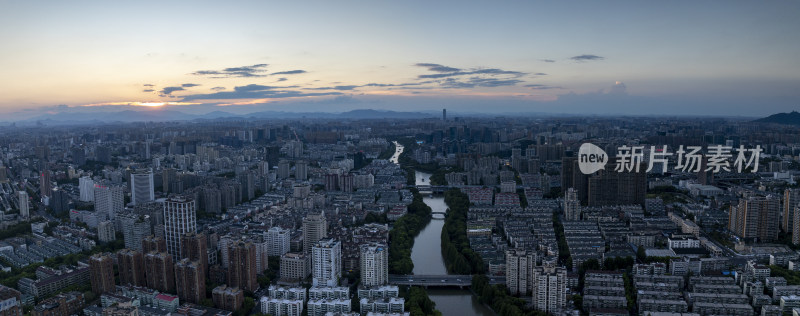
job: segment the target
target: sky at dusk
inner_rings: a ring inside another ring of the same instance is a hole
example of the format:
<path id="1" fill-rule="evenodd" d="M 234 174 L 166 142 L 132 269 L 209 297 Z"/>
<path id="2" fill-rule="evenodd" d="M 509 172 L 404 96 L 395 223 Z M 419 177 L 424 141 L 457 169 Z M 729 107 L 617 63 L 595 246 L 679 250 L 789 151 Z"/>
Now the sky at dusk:
<path id="1" fill-rule="evenodd" d="M 698 115 L 761 116 L 800 109 L 800 1 L 787 1 L 297 1 L 215 1 L 5 1 L 0 4 L 0 122 L 31 118 L 43 113 L 165 109 L 194 113 L 217 111 L 247 113 L 260 111 L 337 112 L 366 108 L 401 111 L 439 110 L 444 107 L 453 112 L 513 113 L 528 112 L 604 115 Z"/>

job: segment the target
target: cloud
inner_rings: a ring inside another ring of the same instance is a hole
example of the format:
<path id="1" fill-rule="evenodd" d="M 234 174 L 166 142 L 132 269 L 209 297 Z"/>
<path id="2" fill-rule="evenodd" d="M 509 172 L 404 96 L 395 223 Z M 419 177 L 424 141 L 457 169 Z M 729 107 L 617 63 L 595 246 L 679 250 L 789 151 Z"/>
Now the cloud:
<path id="1" fill-rule="evenodd" d="M 523 86 L 534 90 L 540 90 L 559 89 L 563 89 L 562 87 L 545 85 L 543 84 L 529 84 Z"/>
<path id="2" fill-rule="evenodd" d="M 146 89 L 142 90 L 142 92 L 153 92 L 156 90 L 150 89 Z"/>
<path id="3" fill-rule="evenodd" d="M 441 64 L 425 63 L 418 63 L 414 66 L 426 68 L 430 71 L 437 73 L 432 74 L 425 74 L 417 76 L 420 79 L 439 79 L 459 76 L 476 75 L 483 75 L 496 76 L 505 75 L 517 77 L 527 74 L 523 72 L 505 70 L 494 68 L 483 68 L 463 69 L 440 65 Z"/>
<path id="4" fill-rule="evenodd" d="M 429 71 L 440 72 L 456 72 L 461 71 L 461 69 L 452 67 L 444 66 L 439 64 L 431 63 L 418 63 L 414 66 L 427 68 Z"/>
<path id="5" fill-rule="evenodd" d="M 355 85 L 336 85 L 338 86 L 326 87 L 305 88 L 303 89 L 310 90 L 332 90 L 349 91 L 363 86 Z"/>
<path id="6" fill-rule="evenodd" d="M 269 75 L 285 75 L 302 74 L 308 72 L 304 70 L 291 70 L 289 71 L 285 71 L 272 73 Z"/>
<path id="7" fill-rule="evenodd" d="M 454 78 L 448 78 L 440 82 L 440 85 L 447 88 L 463 88 L 486 87 L 490 87 L 513 86 L 524 81 L 516 79 L 481 78 L 483 77 L 472 77 L 467 80 L 461 80 Z"/>
<path id="8" fill-rule="evenodd" d="M 152 84 L 143 84 L 144 87 L 154 87 L 154 85 Z"/>
<path id="9" fill-rule="evenodd" d="M 283 77 L 280 78 L 279 77 L 277 81 L 280 82 L 288 80 L 287 78 Z"/>
<path id="10" fill-rule="evenodd" d="M 626 86 L 623 82 L 619 81 L 616 81 L 615 83 L 610 89 L 608 93 L 611 94 L 626 94 Z"/>
<path id="11" fill-rule="evenodd" d="M 176 91 L 181 91 L 185 90 L 183 87 L 175 86 L 171 87 L 165 87 L 161 90 L 158 92 L 163 96 L 167 96 Z"/>
<path id="12" fill-rule="evenodd" d="M 224 87 L 219 86 L 217 87 L 212 87 L 211 90 L 216 91 L 222 91 L 227 89 Z"/>
<path id="13" fill-rule="evenodd" d="M 260 99 L 281 98 L 304 97 L 338 95 L 342 95 L 342 92 L 328 92 L 308 93 L 296 90 L 289 90 L 292 88 L 297 88 L 297 86 L 269 86 L 254 84 L 243 86 L 236 86 L 233 91 L 225 91 L 208 94 L 197 94 L 184 96 L 182 101 L 201 100 L 209 100 L 216 99 L 220 100 L 233 99 Z"/>
<path id="14" fill-rule="evenodd" d="M 541 61 L 548 63 L 554 63 L 557 61 L 550 59 L 542 59 Z"/>
<path id="15" fill-rule="evenodd" d="M 204 76 L 208 76 L 211 78 L 223 78 L 240 77 L 238 78 L 247 77 L 264 77 L 268 74 L 265 74 L 266 70 L 267 64 L 256 64 L 249 66 L 233 67 L 227 68 L 220 70 L 202 70 L 192 73 L 192 75 Z"/>
<path id="16" fill-rule="evenodd" d="M 180 85 L 183 87 L 191 87 L 200 86 L 199 84 L 187 83 L 185 84 Z"/>
<path id="17" fill-rule="evenodd" d="M 606 59 L 604 57 L 590 54 L 584 54 L 582 55 L 574 56 L 570 58 L 571 60 L 580 62 L 589 61 L 597 61 Z"/>
<path id="18" fill-rule="evenodd" d="M 543 76 L 548 74 L 544 73 L 543 73 L 539 72 L 541 73 L 536 73 L 533 75 L 538 76 Z"/>

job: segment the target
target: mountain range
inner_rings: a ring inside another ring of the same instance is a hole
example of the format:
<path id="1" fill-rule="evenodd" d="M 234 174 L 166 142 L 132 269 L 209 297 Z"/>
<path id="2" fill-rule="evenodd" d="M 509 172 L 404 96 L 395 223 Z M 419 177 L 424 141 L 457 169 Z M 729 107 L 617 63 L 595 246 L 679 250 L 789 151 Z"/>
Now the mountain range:
<path id="1" fill-rule="evenodd" d="M 771 123 L 791 125 L 800 125 L 800 115 L 797 111 L 793 111 L 788 113 L 779 113 L 771 115 L 767 117 L 755 120 L 754 122 L 767 123 Z"/>

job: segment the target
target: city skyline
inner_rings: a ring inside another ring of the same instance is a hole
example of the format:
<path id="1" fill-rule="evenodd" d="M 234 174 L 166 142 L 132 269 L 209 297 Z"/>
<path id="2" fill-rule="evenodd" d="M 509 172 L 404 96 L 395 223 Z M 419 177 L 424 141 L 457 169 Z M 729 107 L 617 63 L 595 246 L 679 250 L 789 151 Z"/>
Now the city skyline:
<path id="1" fill-rule="evenodd" d="M 229 6 L 176 3 L 103 4 L 97 3 L 10 3 L 0 14 L 0 40 L 13 48 L 0 53 L 0 64 L 5 74 L 0 81 L 0 113 L 6 122 L 35 118 L 44 114 L 109 112 L 125 110 L 173 110 L 195 115 L 218 111 L 240 114 L 264 111 L 316 112 L 343 112 L 356 109 L 415 111 L 450 109 L 454 113 L 540 113 L 594 115 L 682 115 L 759 117 L 797 109 L 800 65 L 793 60 L 800 52 L 798 37 L 800 4 L 794 2 L 656 3 L 621 2 L 582 2 L 576 5 L 544 2 L 513 2 L 502 5 L 455 2 L 365 3 L 360 2 L 297 4 L 238 2 Z"/>

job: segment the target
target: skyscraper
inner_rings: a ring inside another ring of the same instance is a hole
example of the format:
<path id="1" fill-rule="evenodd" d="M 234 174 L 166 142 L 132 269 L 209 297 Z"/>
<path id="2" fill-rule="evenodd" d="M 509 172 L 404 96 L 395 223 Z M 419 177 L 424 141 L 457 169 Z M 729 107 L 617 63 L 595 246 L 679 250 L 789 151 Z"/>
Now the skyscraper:
<path id="1" fill-rule="evenodd" d="M 228 286 L 241 288 L 245 290 L 254 291 L 257 289 L 258 285 L 256 277 L 257 273 L 256 260 L 256 252 L 255 245 L 251 242 L 247 242 L 240 240 L 233 243 L 229 248 L 228 279 Z"/>
<path id="2" fill-rule="evenodd" d="M 154 187 L 153 176 L 152 172 L 148 171 L 146 172 L 139 172 L 131 174 L 131 203 L 135 205 L 146 202 L 153 201 L 154 199 Z"/>
<path id="3" fill-rule="evenodd" d="M 532 273 L 535 266 L 537 258 L 535 252 L 519 249 L 506 250 L 506 285 L 512 295 L 525 295 L 532 289 L 533 281 L 533 277 Z"/>
<path id="4" fill-rule="evenodd" d="M 104 214 L 105 219 L 114 220 L 117 212 L 120 212 L 124 210 L 124 195 L 122 187 L 114 185 L 108 185 L 96 184 L 94 190 L 95 210 L 100 214 Z"/>
<path id="5" fill-rule="evenodd" d="M 115 292 L 115 282 L 113 266 L 114 265 L 113 260 L 108 254 L 95 254 L 89 258 L 90 270 L 90 278 L 92 290 L 95 294 L 101 294 L 107 292 Z"/>
<path id="6" fill-rule="evenodd" d="M 731 206 L 729 217 L 729 229 L 742 239 L 764 243 L 777 240 L 779 227 L 780 199 L 771 195 L 764 197 L 760 197 L 756 196 L 740 199 L 738 206 Z"/>
<path id="7" fill-rule="evenodd" d="M 142 241 L 142 252 L 146 254 L 152 251 L 159 252 L 165 252 L 167 251 L 165 239 L 154 235 L 150 235 L 144 237 Z"/>
<path id="8" fill-rule="evenodd" d="M 43 197 L 50 197 L 52 194 L 52 190 L 51 175 L 49 170 L 45 170 L 41 172 L 39 180 L 40 182 L 40 195 Z"/>
<path id="9" fill-rule="evenodd" d="M 147 287 L 155 289 L 162 292 L 174 293 L 175 289 L 175 271 L 172 256 L 165 252 L 150 251 L 144 255 L 146 281 Z"/>
<path id="10" fill-rule="evenodd" d="M 295 163 L 295 178 L 298 180 L 303 181 L 307 180 L 308 176 L 308 164 L 305 160 L 300 160 Z"/>
<path id="11" fill-rule="evenodd" d="M 116 232 L 114 227 L 114 223 L 111 221 L 105 220 L 99 222 L 97 227 L 98 233 L 98 239 L 102 242 L 108 242 L 116 240 Z"/>
<path id="12" fill-rule="evenodd" d="M 280 256 L 290 251 L 291 231 L 278 227 L 271 227 L 265 234 L 268 247 L 268 256 Z"/>
<path id="13" fill-rule="evenodd" d="M 446 113 L 446 109 L 443 109 L 442 116 L 442 120 L 445 121 L 447 120 Z"/>
<path id="14" fill-rule="evenodd" d="M 533 304 L 535 309 L 546 312 L 555 314 L 566 306 L 566 294 L 567 272 L 565 268 L 552 265 L 545 265 L 543 266 L 538 266 L 533 269 Z"/>
<path id="15" fill-rule="evenodd" d="M 312 266 L 313 286 L 337 286 L 341 275 L 341 261 L 342 251 L 340 242 L 331 238 L 325 238 L 318 241 L 312 248 Z"/>
<path id="16" fill-rule="evenodd" d="M 203 274 L 202 267 L 198 261 L 192 261 L 186 258 L 184 258 L 175 264 L 175 283 L 177 295 L 181 301 L 199 304 L 205 297 L 205 277 Z"/>
<path id="17" fill-rule="evenodd" d="M 796 206 L 800 204 L 800 189 L 794 188 L 789 188 L 784 191 L 783 210 L 782 228 L 784 232 L 788 232 L 790 233 L 794 231 L 794 213 Z"/>
<path id="18" fill-rule="evenodd" d="M 384 285 L 388 283 L 388 246 L 381 244 L 365 244 L 360 246 L 360 264 L 361 284 L 367 287 Z"/>
<path id="19" fill-rule="evenodd" d="M 94 181 L 88 176 L 84 176 L 79 179 L 80 200 L 86 202 L 94 202 Z"/>
<path id="20" fill-rule="evenodd" d="M 327 237 L 327 221 L 323 213 L 318 214 L 308 214 L 303 220 L 303 242 L 304 252 L 311 253 L 312 246 L 317 243 L 320 239 Z"/>
<path id="21" fill-rule="evenodd" d="M 196 219 L 195 202 L 192 198 L 186 197 L 171 198 L 166 200 L 164 206 L 164 215 L 165 237 L 168 252 L 172 255 L 174 262 L 186 257 L 182 253 L 181 240 L 181 236 L 187 233 L 192 233 L 196 231 Z"/>
<path id="22" fill-rule="evenodd" d="M 145 237 L 152 234 L 150 220 L 142 216 L 131 213 L 127 214 L 122 214 L 117 217 L 121 222 L 123 237 L 126 248 L 141 251 L 142 249 L 142 242 Z"/>
<path id="23" fill-rule="evenodd" d="M 183 257 L 191 260 L 200 262 L 204 275 L 208 273 L 208 261 L 207 240 L 206 235 L 202 233 L 190 232 L 181 236 L 181 245 L 182 249 L 181 254 Z"/>
<path id="24" fill-rule="evenodd" d="M 124 285 L 145 286 L 147 285 L 146 281 L 144 257 L 141 252 L 129 249 L 123 249 L 117 252 L 117 260 L 119 269 L 120 284 Z"/>
<path id="25" fill-rule="evenodd" d="M 619 172 L 615 171 L 608 166 L 606 170 L 601 170 L 589 177 L 588 182 L 588 206 L 623 205 L 629 205 L 634 204 L 644 206 L 647 183 L 646 172 L 647 166 L 641 163 L 639 172 Z"/>
<path id="26" fill-rule="evenodd" d="M 282 160 L 278 163 L 278 167 L 277 176 L 280 179 L 288 179 L 290 174 L 290 166 L 289 161 L 283 160 Z"/>
<path id="27" fill-rule="evenodd" d="M 162 170 L 162 191 L 166 193 L 171 193 L 170 188 L 173 182 L 177 181 L 177 176 L 176 169 L 172 168 L 167 168 Z"/>
<path id="28" fill-rule="evenodd" d="M 18 200 L 19 206 L 20 214 L 23 218 L 27 218 L 30 216 L 29 197 L 27 192 L 25 191 L 20 191 L 18 192 L 19 198 L 19 202 Z"/>
<path id="29" fill-rule="evenodd" d="M 575 221 L 581 219 L 581 209 L 580 202 L 578 199 L 578 193 L 574 188 L 569 188 L 566 192 L 563 204 L 564 209 L 565 217 L 567 221 Z"/>

